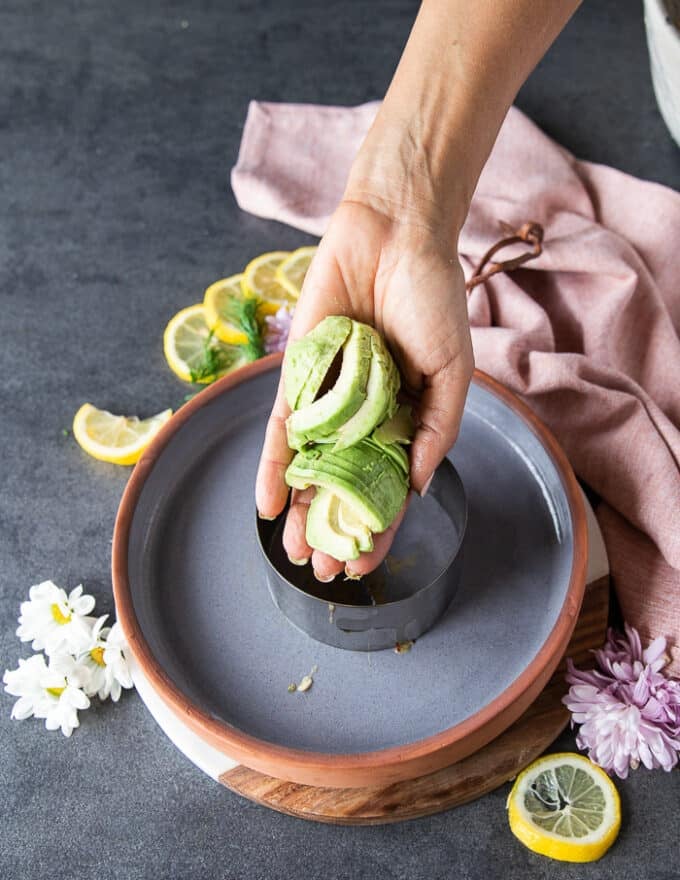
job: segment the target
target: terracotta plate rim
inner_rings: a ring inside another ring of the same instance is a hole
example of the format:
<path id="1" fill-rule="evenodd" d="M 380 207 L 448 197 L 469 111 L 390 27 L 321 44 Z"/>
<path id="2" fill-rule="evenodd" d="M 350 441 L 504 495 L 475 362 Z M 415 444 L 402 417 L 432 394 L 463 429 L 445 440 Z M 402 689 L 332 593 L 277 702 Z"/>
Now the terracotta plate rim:
<path id="1" fill-rule="evenodd" d="M 122 496 L 115 522 L 112 550 L 112 577 L 114 598 L 118 617 L 132 653 L 155 691 L 178 716 L 215 747 L 246 765 L 271 775 L 303 782 L 316 778 L 334 779 L 338 785 L 367 784 L 357 780 L 369 773 L 374 783 L 415 775 L 428 765 L 434 770 L 475 750 L 474 746 L 465 746 L 472 739 L 485 742 L 498 735 L 515 719 L 514 705 L 525 706 L 527 692 L 536 691 L 536 686 L 558 663 L 573 631 L 584 595 L 587 563 L 587 527 L 585 510 L 579 485 L 564 452 L 550 431 L 520 398 L 482 371 L 476 369 L 473 380 L 506 403 L 527 425 L 542 443 L 560 476 L 567 499 L 573 528 L 574 550 L 569 585 L 558 619 L 542 646 L 523 672 L 500 694 L 475 714 L 445 730 L 412 743 L 367 752 L 347 753 L 327 753 L 297 749 L 267 742 L 244 732 L 227 722 L 214 718 L 189 699 L 173 682 L 153 655 L 135 615 L 127 568 L 128 539 L 135 508 L 148 476 L 157 460 L 174 434 L 204 406 L 236 386 L 280 366 L 283 355 L 274 354 L 242 367 L 212 384 L 180 408 L 163 427 L 135 466 Z M 438 753 L 446 754 L 447 760 L 437 760 Z"/>

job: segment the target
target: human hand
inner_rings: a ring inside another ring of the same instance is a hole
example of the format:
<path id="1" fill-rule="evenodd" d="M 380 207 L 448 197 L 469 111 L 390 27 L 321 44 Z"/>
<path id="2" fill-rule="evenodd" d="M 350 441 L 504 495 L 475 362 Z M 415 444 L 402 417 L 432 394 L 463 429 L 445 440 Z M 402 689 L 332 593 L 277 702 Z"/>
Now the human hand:
<path id="1" fill-rule="evenodd" d="M 428 223 L 410 215 L 406 220 L 393 218 L 384 206 L 354 199 L 343 201 L 334 215 L 308 273 L 291 328 L 290 341 L 300 338 L 328 315 L 346 315 L 375 327 L 385 338 L 401 372 L 404 390 L 417 399 L 416 417 L 417 431 L 410 451 L 412 488 L 424 495 L 435 469 L 456 439 L 473 365 L 463 274 L 457 258 L 455 243 L 439 235 Z M 310 560 L 317 578 L 326 582 L 344 569 L 351 575 L 363 575 L 374 569 L 386 555 L 406 508 L 385 533 L 375 536 L 373 551 L 345 564 L 309 546 L 305 538 L 306 513 L 315 490 L 311 488 L 304 491 L 294 490 L 283 534 L 284 548 L 291 559 L 301 564 Z M 290 412 L 281 383 L 267 428 L 257 479 L 256 498 L 259 515 L 273 519 L 285 508 L 288 492 L 283 475 L 294 454 L 287 446 L 285 421 Z"/>

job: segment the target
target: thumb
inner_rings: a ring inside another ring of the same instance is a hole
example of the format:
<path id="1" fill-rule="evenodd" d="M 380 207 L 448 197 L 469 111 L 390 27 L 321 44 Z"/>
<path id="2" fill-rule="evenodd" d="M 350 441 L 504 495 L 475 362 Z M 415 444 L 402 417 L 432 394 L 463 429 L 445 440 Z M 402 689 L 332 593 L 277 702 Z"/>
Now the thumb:
<path id="1" fill-rule="evenodd" d="M 418 409 L 418 424 L 411 450 L 411 484 L 414 491 L 424 494 L 437 467 L 453 445 L 458 435 L 468 388 L 474 369 L 472 353 L 468 356 L 459 356 L 432 375 L 426 378 Z"/>

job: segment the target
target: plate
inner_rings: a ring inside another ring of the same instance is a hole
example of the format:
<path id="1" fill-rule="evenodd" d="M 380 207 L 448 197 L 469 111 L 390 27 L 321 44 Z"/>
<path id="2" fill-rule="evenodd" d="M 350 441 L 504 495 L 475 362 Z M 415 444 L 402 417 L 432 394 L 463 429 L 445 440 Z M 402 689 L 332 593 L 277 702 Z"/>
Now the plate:
<path id="1" fill-rule="evenodd" d="M 408 652 L 354 653 L 321 644 L 293 627 L 271 602 L 253 524 L 253 484 L 264 428 L 278 380 L 280 356 L 271 356 L 219 381 L 177 411 L 137 464 L 122 499 L 114 531 L 113 580 L 118 615 L 137 663 L 161 700 L 207 744 L 247 766 L 276 777 L 313 785 L 360 786 L 413 778 L 449 765 L 481 747 L 511 724 L 539 693 L 562 655 L 575 624 L 585 585 L 587 542 L 583 502 L 571 469 L 555 440 L 519 400 L 478 372 L 470 388 L 459 439 L 450 456 L 465 484 L 469 508 L 461 585 L 446 615 Z M 289 693 L 288 686 L 316 667 L 313 687 L 305 693 Z"/>

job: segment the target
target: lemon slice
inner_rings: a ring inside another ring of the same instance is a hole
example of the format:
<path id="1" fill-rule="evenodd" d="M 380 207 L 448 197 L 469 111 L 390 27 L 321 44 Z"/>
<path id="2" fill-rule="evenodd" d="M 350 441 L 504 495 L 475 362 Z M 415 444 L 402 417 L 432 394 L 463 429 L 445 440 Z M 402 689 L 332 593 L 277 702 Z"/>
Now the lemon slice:
<path id="1" fill-rule="evenodd" d="M 300 247 L 293 252 L 278 265 L 275 274 L 276 279 L 295 299 L 299 298 L 307 271 L 314 255 L 317 250 L 317 246 Z"/>
<path id="2" fill-rule="evenodd" d="M 237 346 L 224 343 L 212 335 L 206 320 L 203 304 L 196 304 L 180 311 L 169 322 L 164 333 L 164 353 L 169 366 L 178 377 L 184 381 L 207 384 L 238 366 L 244 359 L 244 351 Z"/>
<path id="3" fill-rule="evenodd" d="M 230 304 L 243 298 L 243 293 L 241 284 L 242 274 L 238 274 L 215 282 L 206 289 L 203 304 L 205 312 L 205 319 L 208 327 L 214 330 L 214 334 L 220 341 L 234 345 L 248 344 L 248 336 L 228 319 L 229 309 Z"/>
<path id="4" fill-rule="evenodd" d="M 76 413 L 73 423 L 73 434 L 80 446 L 90 455 L 100 460 L 122 465 L 134 464 L 161 428 L 171 418 L 172 410 L 168 409 L 142 421 L 135 416 L 115 415 L 86 403 Z"/>
<path id="5" fill-rule="evenodd" d="M 256 297 L 261 303 L 261 314 L 273 314 L 283 306 L 291 308 L 295 305 L 296 297 L 292 295 L 288 289 L 280 284 L 276 277 L 276 271 L 285 258 L 289 257 L 289 251 L 277 251 L 263 254 L 251 261 L 244 270 L 241 282 L 242 290 L 245 296 Z"/>
<path id="6" fill-rule="evenodd" d="M 561 861 L 586 862 L 597 860 L 610 848 L 618 834 L 620 826 L 620 804 L 618 792 L 607 774 L 585 757 L 574 753 L 558 753 L 538 759 L 519 775 L 508 798 L 507 805 L 510 827 L 515 836 L 532 851 Z"/>

